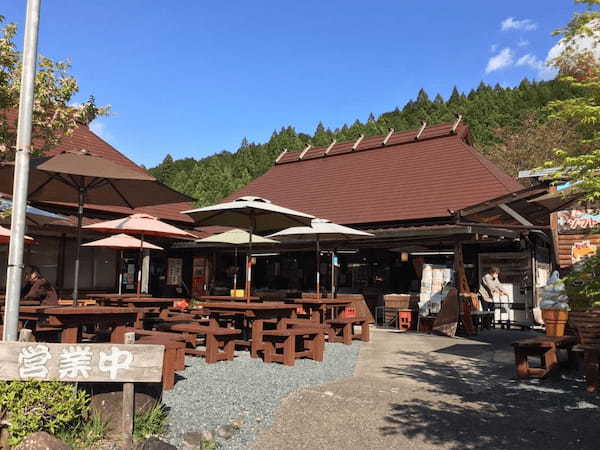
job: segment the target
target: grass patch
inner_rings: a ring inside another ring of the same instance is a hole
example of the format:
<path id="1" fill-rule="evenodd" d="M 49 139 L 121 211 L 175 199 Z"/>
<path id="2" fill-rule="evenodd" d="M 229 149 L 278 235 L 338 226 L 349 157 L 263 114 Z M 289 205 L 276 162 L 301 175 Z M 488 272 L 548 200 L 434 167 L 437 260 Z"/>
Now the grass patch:
<path id="1" fill-rule="evenodd" d="M 76 427 L 67 431 L 64 431 L 57 436 L 75 450 L 83 449 L 87 449 L 105 439 L 108 433 L 108 422 L 103 419 L 100 414 L 94 414 L 86 421 L 81 423 Z"/>
<path id="2" fill-rule="evenodd" d="M 134 429 L 133 436 L 135 440 L 140 441 L 152 437 L 160 437 L 166 431 L 168 414 L 165 408 L 161 403 L 157 403 L 155 406 L 146 412 L 142 413 L 136 414 L 134 420 Z"/>

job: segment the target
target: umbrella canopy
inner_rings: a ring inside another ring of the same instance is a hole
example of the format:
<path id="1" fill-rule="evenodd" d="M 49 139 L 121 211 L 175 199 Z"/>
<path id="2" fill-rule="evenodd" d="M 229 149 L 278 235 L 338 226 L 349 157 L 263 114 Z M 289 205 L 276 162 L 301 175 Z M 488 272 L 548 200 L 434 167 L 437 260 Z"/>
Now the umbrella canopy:
<path id="1" fill-rule="evenodd" d="M 80 203 L 80 191 L 83 191 L 85 203 L 91 204 L 127 207 L 132 209 L 159 204 L 185 202 L 192 199 L 163 185 L 150 175 L 141 171 L 134 170 L 86 151 L 64 152 L 52 157 L 34 158 L 30 164 L 28 197 L 29 201 Z M 1 162 L 0 167 L 0 192 L 11 193 L 13 188 L 14 162 Z"/>
<path id="2" fill-rule="evenodd" d="M 311 240 L 316 242 L 316 292 L 318 298 L 320 295 L 320 240 L 323 238 L 332 240 L 339 239 L 365 237 L 371 237 L 373 234 L 330 222 L 328 219 L 312 219 L 310 226 L 294 227 L 286 229 L 271 235 L 268 237 L 287 238 L 291 238 L 301 240 Z M 335 295 L 334 278 L 333 254 L 332 252 L 332 295 Z"/>
<path id="3" fill-rule="evenodd" d="M 243 228 L 249 231 L 248 254 L 252 254 L 253 233 L 274 230 L 297 226 L 309 225 L 314 216 L 279 206 L 272 203 L 268 200 L 260 197 L 246 196 L 233 201 L 183 212 L 189 215 L 200 225 L 217 225 Z M 251 287 L 252 265 L 252 258 L 248 258 L 246 273 L 246 298 L 249 303 Z"/>
<path id="4" fill-rule="evenodd" d="M 37 208 L 30 206 L 26 206 L 26 218 L 32 225 L 41 226 L 57 221 L 69 221 L 69 219 L 61 215 L 56 214 Z M 12 210 L 12 202 L 10 199 L 0 198 L 0 214 Z M 4 217 L 0 216 L 0 222 L 5 223 L 10 223 L 10 216 Z"/>
<path id="5" fill-rule="evenodd" d="M 269 235 L 270 238 L 292 238 L 300 240 L 314 240 L 318 237 L 322 239 L 332 239 L 330 240 L 358 237 L 372 237 L 373 234 L 330 222 L 329 220 L 317 218 L 312 220 L 310 226 L 294 227 L 285 229 L 273 234 Z"/>
<path id="6" fill-rule="evenodd" d="M 145 250 L 162 250 L 164 249 L 156 245 L 141 241 L 141 240 L 129 235 L 121 233 L 116 235 L 83 244 L 82 246 L 89 247 L 101 247 L 117 249 L 139 249 L 140 247 Z"/>
<path id="7" fill-rule="evenodd" d="M 110 233 L 127 233 L 138 234 L 144 236 L 157 236 L 179 238 L 196 238 L 193 234 L 161 221 L 156 217 L 146 214 L 134 214 L 123 218 L 88 225 L 82 228 L 96 231 Z"/>
<path id="8" fill-rule="evenodd" d="M 78 203 L 77 240 L 74 280 L 73 305 L 77 306 L 82 221 L 84 204 L 108 205 L 135 208 L 159 204 L 186 202 L 192 199 L 167 187 L 145 172 L 130 169 L 120 164 L 92 154 L 85 150 L 77 152 L 67 151 L 52 157 L 37 158 L 30 160 L 28 195 L 28 199 L 46 202 Z M 15 165 L 11 162 L 0 162 L 0 192 L 12 193 Z"/>
<path id="9" fill-rule="evenodd" d="M 9 243 L 11 234 L 10 230 L 4 227 L 0 226 L 0 244 Z M 25 243 L 33 243 L 34 239 L 28 236 L 25 236 Z"/>
<path id="10" fill-rule="evenodd" d="M 143 252 L 144 236 L 148 235 L 177 238 L 195 238 L 195 236 L 183 230 L 161 221 L 155 217 L 147 214 L 134 214 L 127 217 L 89 225 L 83 228 L 101 232 L 114 233 L 121 233 L 125 232 L 135 234 L 139 234 L 141 237 L 139 248 L 139 264 L 137 290 L 138 296 L 141 292 L 141 271 Z"/>
<path id="11" fill-rule="evenodd" d="M 277 230 L 294 226 L 309 225 L 314 216 L 310 215 L 273 204 L 268 200 L 260 197 L 246 196 L 233 201 L 182 212 L 191 216 L 198 225 L 213 225 L 239 227 L 254 233 L 264 231 Z"/>
<path id="12" fill-rule="evenodd" d="M 235 229 L 217 234 L 201 239 L 195 241 L 199 243 L 206 243 L 221 244 L 235 246 L 248 245 L 250 241 L 250 233 L 240 229 Z M 252 235 L 252 242 L 255 244 L 275 244 L 279 243 L 278 241 L 257 235 Z"/>

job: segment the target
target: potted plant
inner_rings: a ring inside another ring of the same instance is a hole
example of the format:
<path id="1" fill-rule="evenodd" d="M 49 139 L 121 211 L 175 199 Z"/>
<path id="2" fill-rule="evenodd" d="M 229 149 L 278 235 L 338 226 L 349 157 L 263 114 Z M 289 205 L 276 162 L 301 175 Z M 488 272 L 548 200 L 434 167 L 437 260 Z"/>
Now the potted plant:
<path id="1" fill-rule="evenodd" d="M 566 291 L 572 311 L 569 316 L 569 323 L 576 331 L 581 343 L 587 345 L 600 345 L 600 255 L 596 255 L 584 261 L 583 261 L 576 267 L 565 278 L 565 287 Z"/>
<path id="2" fill-rule="evenodd" d="M 543 299 L 540 304 L 540 308 L 542 312 L 542 316 L 546 329 L 547 336 L 564 336 L 565 328 L 569 315 L 569 310 L 568 297 L 565 293 L 565 286 L 562 280 L 559 279 L 558 272 L 555 272 L 550 279 L 548 284 L 543 291 Z"/>

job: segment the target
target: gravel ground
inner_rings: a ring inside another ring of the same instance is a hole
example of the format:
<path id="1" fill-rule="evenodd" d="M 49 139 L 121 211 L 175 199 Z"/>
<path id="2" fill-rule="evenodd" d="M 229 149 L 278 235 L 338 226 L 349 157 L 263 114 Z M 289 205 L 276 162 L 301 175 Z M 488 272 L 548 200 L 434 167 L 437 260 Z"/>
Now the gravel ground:
<path id="1" fill-rule="evenodd" d="M 163 400 L 169 410 L 169 430 L 166 440 L 180 448 L 183 434 L 187 432 L 197 432 L 216 429 L 219 425 L 228 425 L 233 419 L 242 419 L 245 423 L 231 440 L 219 440 L 220 448 L 227 449 L 238 449 L 245 448 L 253 441 L 258 430 L 271 425 L 274 413 L 283 398 L 302 387 L 319 385 L 352 376 L 359 353 L 360 342 L 355 341 L 351 347 L 341 344 L 326 344 L 324 361 L 319 363 L 311 360 L 297 360 L 295 366 L 289 367 L 278 364 L 264 364 L 261 359 L 251 359 L 248 352 L 238 352 L 234 361 L 207 365 L 202 358 L 187 358 L 186 363 L 186 370 L 180 373 L 185 379 L 179 379 L 174 389 L 164 393 Z"/>

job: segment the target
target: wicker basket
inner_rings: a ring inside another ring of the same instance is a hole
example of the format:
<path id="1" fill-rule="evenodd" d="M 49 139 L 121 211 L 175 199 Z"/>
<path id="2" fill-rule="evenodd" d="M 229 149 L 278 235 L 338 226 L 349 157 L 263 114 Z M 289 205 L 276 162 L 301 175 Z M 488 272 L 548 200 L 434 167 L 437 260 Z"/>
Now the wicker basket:
<path id="1" fill-rule="evenodd" d="M 569 325 L 575 329 L 578 337 L 581 344 L 588 345 L 600 346 L 600 310 L 594 310 L 596 311 L 582 312 L 571 311 L 568 318 Z"/>

